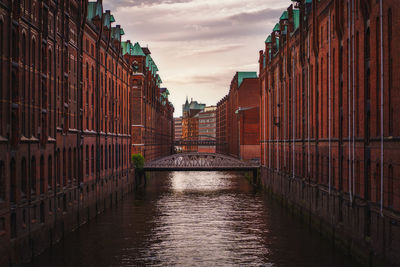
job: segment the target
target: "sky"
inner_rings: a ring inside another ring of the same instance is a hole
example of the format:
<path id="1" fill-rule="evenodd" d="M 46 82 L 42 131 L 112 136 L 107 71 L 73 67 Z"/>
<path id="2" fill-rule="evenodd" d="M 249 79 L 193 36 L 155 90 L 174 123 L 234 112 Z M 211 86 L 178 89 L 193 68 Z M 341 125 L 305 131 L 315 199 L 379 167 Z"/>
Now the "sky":
<path id="1" fill-rule="evenodd" d="M 281 13 L 291 4 L 291 0 L 103 0 L 104 7 L 113 13 L 117 24 L 121 25 L 125 32 L 123 39 L 138 42 L 144 47 L 148 46 L 159 69 L 159 74 L 163 82 L 162 87 L 168 87 L 170 94 L 169 99 L 175 107 L 174 117 L 182 116 L 182 105 L 188 96 L 189 101 L 192 99 L 208 105 L 215 105 L 224 96 L 228 93 L 231 81 L 237 71 L 258 71 L 258 64 L 259 50 L 265 49 L 264 41 L 275 25 L 279 20 Z"/>

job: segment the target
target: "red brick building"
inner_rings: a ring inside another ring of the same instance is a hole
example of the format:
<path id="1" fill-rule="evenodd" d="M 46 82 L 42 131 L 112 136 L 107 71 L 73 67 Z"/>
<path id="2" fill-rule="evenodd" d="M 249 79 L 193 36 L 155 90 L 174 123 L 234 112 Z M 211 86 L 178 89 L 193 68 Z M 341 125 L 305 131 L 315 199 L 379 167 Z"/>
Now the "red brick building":
<path id="1" fill-rule="evenodd" d="M 134 181 L 130 163 L 131 145 L 131 129 L 133 113 L 137 108 L 133 102 L 131 79 L 134 69 L 125 52 L 121 38 L 124 33 L 110 12 L 103 10 L 102 2 L 70 1 L 0 1 L 0 152 L 0 233 L 0 265 L 7 265 L 13 262 L 27 260 L 47 247 L 61 239 L 65 232 L 75 229 L 120 199 L 131 188 Z M 157 91 L 158 102 L 165 108 L 154 109 L 151 120 L 158 133 L 163 132 L 163 136 L 151 137 L 163 143 L 162 153 L 170 153 L 172 145 L 172 107 L 167 100 L 166 91 Z"/>
<path id="2" fill-rule="evenodd" d="M 325 220 L 337 225 L 346 220 L 350 221 L 342 231 L 346 231 L 352 238 L 369 237 L 373 248 L 391 258 L 396 253 L 382 250 L 390 248 L 388 232 L 394 231 L 389 222 L 400 209 L 400 153 L 400 144 L 397 137 L 400 133 L 399 116 L 395 116 L 400 99 L 399 87 L 400 80 L 394 76 L 394 70 L 399 67 L 400 60 L 395 45 L 400 37 L 394 30 L 400 23 L 398 2 L 391 0 L 379 1 L 335 0 L 313 1 L 297 1 L 296 7 L 291 6 L 283 13 L 266 42 L 265 51 L 260 51 L 260 83 L 261 161 L 269 177 L 275 177 L 276 184 L 285 177 L 291 177 L 299 187 L 306 182 L 312 191 L 318 191 L 326 201 L 337 203 L 333 211 L 314 198 L 310 199 L 313 209 L 321 209 L 319 213 Z M 359 220 L 359 226 L 355 228 L 353 220 Z M 293 199 L 298 195 L 293 192 Z"/>
<path id="3" fill-rule="evenodd" d="M 206 106 L 205 104 L 200 104 L 192 99 L 190 103 L 189 103 L 187 98 L 185 103 L 182 107 L 182 140 L 189 142 L 194 142 L 194 144 L 189 144 L 182 146 L 182 151 L 189 152 L 197 152 L 199 148 L 196 142 L 198 142 L 199 138 L 199 113 L 203 111 Z"/>
<path id="4" fill-rule="evenodd" d="M 259 125 L 259 81 L 255 72 L 237 72 L 231 83 L 229 94 L 220 101 L 217 106 L 217 131 L 218 135 L 217 139 L 219 153 L 223 153 L 247 160 L 252 159 L 259 159 L 260 154 Z M 226 140 L 226 146 L 225 144 L 224 140 Z"/>
<path id="5" fill-rule="evenodd" d="M 141 47 L 139 43 L 132 44 L 128 41 L 123 43 L 125 57 L 133 69 L 129 82 L 132 89 L 130 97 L 132 124 L 131 123 L 132 139 L 131 153 L 141 153 L 147 162 L 165 156 L 170 155 L 173 151 L 173 117 L 174 107 L 168 99 L 169 91 L 165 88 L 160 87 L 162 81 L 158 73 L 158 68 L 151 56 L 150 49 Z"/>

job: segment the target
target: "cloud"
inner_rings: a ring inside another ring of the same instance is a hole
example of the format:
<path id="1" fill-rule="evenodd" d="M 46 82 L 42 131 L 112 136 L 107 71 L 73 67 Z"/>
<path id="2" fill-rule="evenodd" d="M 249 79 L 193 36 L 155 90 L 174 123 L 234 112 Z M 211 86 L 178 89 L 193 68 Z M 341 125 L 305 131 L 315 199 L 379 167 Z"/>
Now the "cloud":
<path id="1" fill-rule="evenodd" d="M 148 45 L 160 70 L 159 74 L 164 82 L 163 86 L 168 87 L 171 93 L 170 98 L 176 109 L 176 115 L 180 115 L 182 103 L 187 95 L 195 100 L 201 101 L 207 104 L 215 104 L 228 92 L 231 81 L 236 71 L 258 71 L 258 51 L 265 48 L 264 41 L 279 18 L 284 9 L 290 4 L 290 0 L 146 0 L 103 0 L 105 7 L 112 10 L 118 24 L 123 27 L 126 34 L 124 37 L 134 42 L 138 41 L 144 46 Z"/>
<path id="2" fill-rule="evenodd" d="M 191 0 L 113 0 L 111 4 L 105 5 L 110 8 L 115 7 L 119 8 L 130 7 L 145 7 L 163 4 L 168 4 L 185 3 L 193 1 Z"/>

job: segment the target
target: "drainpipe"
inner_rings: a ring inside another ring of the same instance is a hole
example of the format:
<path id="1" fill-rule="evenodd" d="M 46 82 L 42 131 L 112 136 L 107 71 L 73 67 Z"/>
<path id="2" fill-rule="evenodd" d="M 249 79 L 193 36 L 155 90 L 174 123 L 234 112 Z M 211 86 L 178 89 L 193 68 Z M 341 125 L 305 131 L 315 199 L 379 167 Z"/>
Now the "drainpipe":
<path id="1" fill-rule="evenodd" d="M 331 167 L 332 169 L 331 162 L 331 156 L 332 152 L 331 145 L 331 10 L 329 10 L 329 57 L 328 67 L 329 69 L 329 83 L 328 81 L 329 89 L 328 87 L 329 93 L 328 111 L 329 115 L 329 127 L 328 125 L 329 131 L 328 133 L 329 137 L 329 168 L 328 172 L 329 182 L 329 195 L 331 192 Z"/>
<path id="2" fill-rule="evenodd" d="M 381 191 L 380 208 L 381 216 L 383 216 L 383 188 L 384 162 L 384 108 L 384 104 L 383 100 L 384 94 L 384 84 L 383 77 L 384 79 L 383 66 L 383 13 L 382 0 L 380 0 L 380 62 L 380 78 L 381 104 L 381 157 L 381 169 L 380 167 L 381 175 Z"/>
<path id="3" fill-rule="evenodd" d="M 292 116 L 292 125 L 293 129 L 292 144 L 292 157 L 293 155 L 292 163 L 293 167 L 292 174 L 293 178 L 295 178 L 295 58 L 296 54 L 294 52 L 292 62 L 293 66 L 291 67 L 293 68 L 292 73 Z"/>
<path id="4" fill-rule="evenodd" d="M 348 94 L 348 145 L 349 143 L 348 158 L 349 163 L 348 166 L 348 188 L 350 199 L 350 203 L 352 203 L 352 191 L 351 184 L 352 186 L 351 179 L 351 173 L 352 175 L 351 168 L 351 122 L 350 124 L 351 118 L 351 108 L 350 101 L 351 93 L 350 95 L 351 81 L 350 83 L 351 70 L 350 63 L 351 65 L 350 56 L 351 35 L 350 30 L 350 8 L 348 8 L 348 17 L 347 21 L 348 31 L 348 44 L 347 48 L 348 58 L 348 77 L 347 75 L 348 83 L 348 91 L 347 96 Z M 348 7 L 350 7 L 350 1 L 348 1 Z"/>

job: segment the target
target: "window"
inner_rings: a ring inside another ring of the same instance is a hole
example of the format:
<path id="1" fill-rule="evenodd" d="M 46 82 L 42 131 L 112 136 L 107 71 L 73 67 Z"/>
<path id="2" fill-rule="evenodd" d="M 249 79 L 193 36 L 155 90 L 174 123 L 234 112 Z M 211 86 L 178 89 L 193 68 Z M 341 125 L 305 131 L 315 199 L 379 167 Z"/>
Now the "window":
<path id="1" fill-rule="evenodd" d="M 89 174 L 89 148 L 87 144 L 86 146 L 86 176 L 90 175 Z"/>
<path id="2" fill-rule="evenodd" d="M 21 165 L 21 197 L 24 198 L 27 196 L 27 170 L 26 159 L 24 158 L 22 158 Z"/>
<path id="3" fill-rule="evenodd" d="M 31 195 L 35 195 L 36 193 L 36 162 L 35 157 L 32 157 L 31 162 L 30 182 L 31 186 Z"/>
<path id="4" fill-rule="evenodd" d="M 69 148 L 68 153 L 68 183 L 71 183 L 72 175 L 72 155 L 71 148 Z"/>
<path id="5" fill-rule="evenodd" d="M 94 172 L 94 168 L 95 170 L 94 165 L 94 147 L 92 144 L 91 151 L 91 171 L 92 175 Z"/>
<path id="6" fill-rule="evenodd" d="M 41 156 L 40 161 L 40 194 L 43 194 L 44 192 L 44 182 L 45 176 L 44 171 L 45 165 L 44 160 L 44 156 Z"/>
<path id="7" fill-rule="evenodd" d="M 48 189 L 51 189 L 52 187 L 53 180 L 52 176 L 53 178 L 52 167 L 52 158 L 50 155 L 48 158 L 48 177 L 47 181 L 48 185 Z"/>
<path id="8" fill-rule="evenodd" d="M 16 164 L 14 159 L 12 159 L 10 163 L 10 202 L 16 203 L 16 177 L 17 179 L 16 172 Z"/>
<path id="9" fill-rule="evenodd" d="M 66 151 L 64 147 L 63 152 L 62 166 L 63 182 L 63 186 L 66 186 L 66 174 L 67 164 L 66 160 L 67 162 Z"/>

